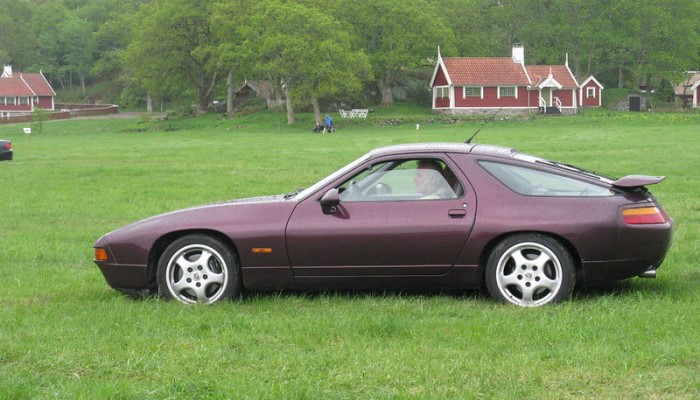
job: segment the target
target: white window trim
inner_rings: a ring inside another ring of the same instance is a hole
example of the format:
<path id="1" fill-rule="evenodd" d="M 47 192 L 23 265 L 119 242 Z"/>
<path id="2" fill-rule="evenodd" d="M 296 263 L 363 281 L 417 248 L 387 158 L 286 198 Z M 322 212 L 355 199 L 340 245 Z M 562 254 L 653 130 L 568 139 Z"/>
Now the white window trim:
<path id="1" fill-rule="evenodd" d="M 596 92 L 594 87 L 587 87 L 586 93 L 586 97 L 587 99 L 592 98 L 596 98 Z"/>
<path id="2" fill-rule="evenodd" d="M 450 87 L 451 86 L 435 86 L 435 92 L 434 94 L 436 99 L 439 98 L 451 98 Z M 441 94 L 443 90 L 447 90 L 446 91 L 447 96 L 444 97 L 439 95 Z"/>
<path id="3" fill-rule="evenodd" d="M 515 93 L 514 96 L 502 96 L 505 97 L 512 97 L 516 99 L 518 99 L 518 87 L 516 86 L 498 86 L 497 97 L 499 100 L 501 97 L 501 88 L 513 88 Z"/>
<path id="4" fill-rule="evenodd" d="M 478 97 L 481 99 L 485 98 L 484 97 L 484 93 L 483 86 L 464 86 L 463 89 L 463 97 L 461 98 L 465 99 L 468 97 Z M 480 92 L 481 93 L 477 96 L 467 96 L 466 93 L 466 88 L 478 88 Z"/>

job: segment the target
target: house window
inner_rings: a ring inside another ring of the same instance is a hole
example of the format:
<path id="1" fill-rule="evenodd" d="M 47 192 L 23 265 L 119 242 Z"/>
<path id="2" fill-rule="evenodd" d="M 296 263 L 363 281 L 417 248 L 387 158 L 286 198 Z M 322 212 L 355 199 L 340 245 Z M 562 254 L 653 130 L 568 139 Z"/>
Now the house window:
<path id="1" fill-rule="evenodd" d="M 20 97 L 19 100 L 19 104 L 22 105 L 28 105 L 29 103 L 29 98 L 27 97 Z"/>
<path id="2" fill-rule="evenodd" d="M 5 98 L 0 98 L 0 104 L 9 105 L 15 105 L 15 98 L 13 97 L 3 97 Z"/>
<path id="3" fill-rule="evenodd" d="M 588 87 L 586 93 L 587 93 L 586 96 L 588 98 L 595 98 L 595 88 L 593 87 Z"/>
<path id="4" fill-rule="evenodd" d="M 447 85 L 443 87 L 436 87 L 435 90 L 435 94 L 437 98 L 449 98 L 450 89 Z"/>
<path id="5" fill-rule="evenodd" d="M 478 97 L 483 98 L 482 89 L 482 87 L 463 87 L 463 96 L 464 98 L 469 97 Z"/>
<path id="6" fill-rule="evenodd" d="M 517 94 L 516 87 L 512 86 L 505 86 L 503 87 L 499 87 L 499 98 L 506 97 L 513 97 L 517 98 Z"/>

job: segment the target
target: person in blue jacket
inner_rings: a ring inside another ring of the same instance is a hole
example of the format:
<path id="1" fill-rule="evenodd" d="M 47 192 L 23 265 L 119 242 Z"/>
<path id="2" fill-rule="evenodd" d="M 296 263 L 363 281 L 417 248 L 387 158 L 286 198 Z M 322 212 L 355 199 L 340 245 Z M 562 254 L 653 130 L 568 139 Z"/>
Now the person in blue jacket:
<path id="1" fill-rule="evenodd" d="M 325 131 L 327 131 L 330 133 L 334 132 L 333 126 L 333 122 L 331 117 L 330 114 L 326 114 L 325 121 Z"/>

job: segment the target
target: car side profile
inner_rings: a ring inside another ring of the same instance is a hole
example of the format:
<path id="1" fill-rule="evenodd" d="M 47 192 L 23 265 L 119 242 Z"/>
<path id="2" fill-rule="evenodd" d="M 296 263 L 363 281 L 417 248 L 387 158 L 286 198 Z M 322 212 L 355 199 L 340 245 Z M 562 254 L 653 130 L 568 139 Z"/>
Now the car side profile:
<path id="1" fill-rule="evenodd" d="M 664 180 L 661 176 L 631 175 L 617 180 L 575 167 L 520 153 L 512 148 L 463 143 L 427 143 L 390 146 L 375 149 L 308 188 L 283 195 L 231 201 L 172 212 L 140 221 L 102 236 L 94 245 L 95 261 L 109 285 L 120 290 L 148 290 L 185 303 L 212 303 L 239 295 L 242 290 L 305 290 L 334 289 L 461 290 L 485 287 L 494 299 L 520 306 L 537 306 L 569 299 L 575 284 L 594 284 L 639 276 L 654 277 L 671 244 L 673 222 L 647 188 Z"/>

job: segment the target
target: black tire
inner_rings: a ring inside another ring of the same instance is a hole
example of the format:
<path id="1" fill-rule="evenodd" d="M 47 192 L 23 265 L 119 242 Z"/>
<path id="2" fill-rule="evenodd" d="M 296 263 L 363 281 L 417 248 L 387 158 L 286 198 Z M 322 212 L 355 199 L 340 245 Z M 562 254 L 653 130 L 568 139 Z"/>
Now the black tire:
<path id="1" fill-rule="evenodd" d="M 199 234 L 194 234 L 179 238 L 169 245 L 159 259 L 157 270 L 157 281 L 160 292 L 165 299 L 173 299 L 187 304 L 202 303 L 210 304 L 222 300 L 238 296 L 241 289 L 241 282 L 239 268 L 235 257 L 230 247 L 225 245 L 218 240 L 210 236 Z"/>
<path id="2" fill-rule="evenodd" d="M 573 258 L 560 242 L 548 236 L 534 234 L 518 234 L 507 237 L 496 246 L 489 256 L 485 272 L 485 283 L 490 294 L 494 299 L 524 307 L 533 307 L 562 301 L 570 297 L 575 284 L 575 267 Z"/>

